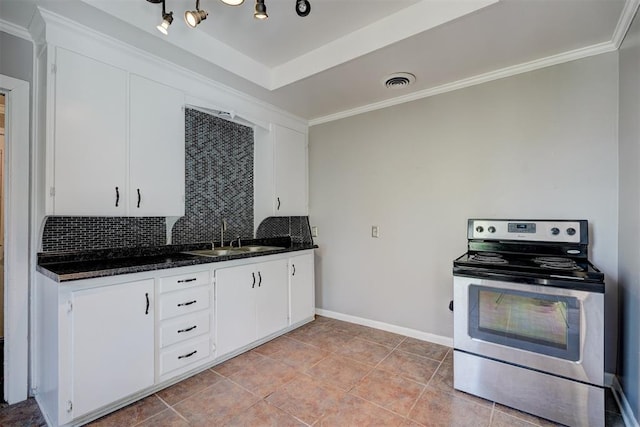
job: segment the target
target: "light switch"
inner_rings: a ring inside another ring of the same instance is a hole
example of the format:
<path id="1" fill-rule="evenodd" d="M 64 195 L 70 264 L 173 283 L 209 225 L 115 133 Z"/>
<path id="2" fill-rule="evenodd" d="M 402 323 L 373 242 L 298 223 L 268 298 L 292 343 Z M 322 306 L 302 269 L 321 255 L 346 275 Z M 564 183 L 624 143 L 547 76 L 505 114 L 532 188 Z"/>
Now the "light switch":
<path id="1" fill-rule="evenodd" d="M 377 225 L 373 225 L 371 229 L 371 236 L 374 238 L 378 238 L 379 236 L 379 228 Z"/>
<path id="2" fill-rule="evenodd" d="M 318 237 L 318 228 L 317 226 L 313 226 L 312 225 L 311 230 L 312 237 Z"/>

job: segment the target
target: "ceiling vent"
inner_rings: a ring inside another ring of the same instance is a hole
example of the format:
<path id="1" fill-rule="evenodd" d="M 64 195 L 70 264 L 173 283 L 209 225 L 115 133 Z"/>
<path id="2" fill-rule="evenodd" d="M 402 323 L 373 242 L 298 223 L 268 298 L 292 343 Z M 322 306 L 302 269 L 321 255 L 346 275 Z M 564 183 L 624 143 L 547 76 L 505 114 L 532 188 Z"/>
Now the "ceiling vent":
<path id="1" fill-rule="evenodd" d="M 386 88 L 393 89 L 401 89 L 406 87 L 414 83 L 416 79 L 414 74 L 403 72 L 398 72 L 400 73 L 395 73 L 388 76 L 382 80 Z"/>

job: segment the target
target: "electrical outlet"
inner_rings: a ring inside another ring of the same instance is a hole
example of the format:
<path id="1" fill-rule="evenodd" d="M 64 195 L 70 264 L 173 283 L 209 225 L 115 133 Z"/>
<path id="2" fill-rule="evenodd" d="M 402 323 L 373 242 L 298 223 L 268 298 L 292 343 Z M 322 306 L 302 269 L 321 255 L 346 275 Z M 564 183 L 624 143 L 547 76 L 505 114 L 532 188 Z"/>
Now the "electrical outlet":
<path id="1" fill-rule="evenodd" d="M 312 237 L 318 237 L 318 228 L 317 226 L 313 226 L 312 225 L 311 230 Z"/>
<path id="2" fill-rule="evenodd" d="M 375 225 L 373 225 L 371 229 L 371 236 L 374 238 L 378 238 L 379 236 L 379 226 Z"/>

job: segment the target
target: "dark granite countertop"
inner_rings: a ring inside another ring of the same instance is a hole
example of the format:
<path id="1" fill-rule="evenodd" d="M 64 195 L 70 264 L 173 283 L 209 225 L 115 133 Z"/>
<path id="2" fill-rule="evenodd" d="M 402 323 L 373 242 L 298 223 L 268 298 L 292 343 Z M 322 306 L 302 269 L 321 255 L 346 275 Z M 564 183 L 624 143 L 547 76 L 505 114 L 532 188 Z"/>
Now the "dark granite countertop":
<path id="1" fill-rule="evenodd" d="M 282 247 L 283 249 L 255 252 L 246 252 L 229 255 L 212 257 L 190 254 L 184 252 L 211 248 L 211 243 L 200 243 L 185 245 L 168 245 L 159 247 L 125 248 L 72 252 L 39 253 L 37 271 L 60 283 L 76 280 L 102 277 L 210 263 L 263 256 L 281 253 L 291 252 L 317 248 L 318 245 L 293 243 L 289 237 L 281 238 L 257 239 L 243 241 L 243 245 L 260 245 Z"/>

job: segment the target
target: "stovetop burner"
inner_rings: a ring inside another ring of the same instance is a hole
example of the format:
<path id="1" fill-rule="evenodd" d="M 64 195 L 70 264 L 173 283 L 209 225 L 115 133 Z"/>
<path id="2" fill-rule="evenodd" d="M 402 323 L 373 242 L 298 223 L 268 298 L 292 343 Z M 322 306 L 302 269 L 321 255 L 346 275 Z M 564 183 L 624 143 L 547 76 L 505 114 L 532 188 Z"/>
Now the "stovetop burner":
<path id="1" fill-rule="evenodd" d="M 532 262 L 539 264 L 541 268 L 545 268 L 555 270 L 582 270 L 582 268 L 573 260 L 569 258 L 557 257 L 535 257 Z"/>
<path id="2" fill-rule="evenodd" d="M 501 254 L 490 252 L 486 252 L 482 253 L 476 253 L 470 257 L 469 261 L 478 263 L 483 264 L 507 264 L 508 262 Z"/>

